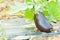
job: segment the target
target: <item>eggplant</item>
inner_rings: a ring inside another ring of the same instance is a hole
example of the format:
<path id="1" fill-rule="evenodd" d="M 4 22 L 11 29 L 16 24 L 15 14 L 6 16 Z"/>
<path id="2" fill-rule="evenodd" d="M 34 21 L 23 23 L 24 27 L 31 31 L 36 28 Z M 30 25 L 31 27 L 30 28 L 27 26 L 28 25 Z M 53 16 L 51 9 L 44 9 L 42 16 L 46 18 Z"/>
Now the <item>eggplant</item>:
<path id="1" fill-rule="evenodd" d="M 37 12 L 39 13 L 34 14 L 34 21 L 37 28 L 42 32 L 50 33 L 53 29 L 52 25 L 48 22 L 46 18 L 43 14 L 42 12 Z"/>

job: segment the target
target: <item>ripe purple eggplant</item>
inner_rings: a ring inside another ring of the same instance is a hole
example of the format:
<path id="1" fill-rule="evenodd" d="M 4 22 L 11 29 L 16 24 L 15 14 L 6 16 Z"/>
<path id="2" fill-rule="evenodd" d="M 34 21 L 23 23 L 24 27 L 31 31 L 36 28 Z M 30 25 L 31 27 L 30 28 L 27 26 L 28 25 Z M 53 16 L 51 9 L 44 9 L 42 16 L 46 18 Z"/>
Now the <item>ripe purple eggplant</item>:
<path id="1" fill-rule="evenodd" d="M 52 25 L 49 23 L 45 17 L 42 12 L 37 12 L 39 13 L 34 14 L 34 21 L 36 26 L 41 32 L 45 32 L 48 33 L 52 31 L 53 29 Z"/>

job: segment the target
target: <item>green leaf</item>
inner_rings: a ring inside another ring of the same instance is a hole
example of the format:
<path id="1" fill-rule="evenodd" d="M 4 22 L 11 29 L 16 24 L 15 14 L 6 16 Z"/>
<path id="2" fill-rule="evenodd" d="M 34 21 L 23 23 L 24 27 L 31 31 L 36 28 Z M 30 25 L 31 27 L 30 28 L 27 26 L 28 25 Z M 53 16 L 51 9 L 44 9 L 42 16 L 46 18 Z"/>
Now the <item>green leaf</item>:
<path id="1" fill-rule="evenodd" d="M 46 17 L 48 15 L 48 11 L 44 10 L 46 11 L 43 11 L 43 13 Z"/>
<path id="2" fill-rule="evenodd" d="M 33 0 L 26 0 L 26 2 L 31 2 Z"/>
<path id="3" fill-rule="evenodd" d="M 33 8 L 31 9 L 26 9 L 24 14 L 25 16 L 24 17 L 29 19 L 33 19 L 34 13 L 34 9 Z"/>

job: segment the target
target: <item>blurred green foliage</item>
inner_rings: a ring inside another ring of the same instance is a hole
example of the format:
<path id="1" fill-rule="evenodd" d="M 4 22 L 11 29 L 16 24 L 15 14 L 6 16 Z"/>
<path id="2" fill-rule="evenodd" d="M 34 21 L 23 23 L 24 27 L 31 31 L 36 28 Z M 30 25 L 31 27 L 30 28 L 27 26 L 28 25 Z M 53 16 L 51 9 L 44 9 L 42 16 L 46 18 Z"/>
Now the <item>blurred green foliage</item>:
<path id="1" fill-rule="evenodd" d="M 31 8 L 32 9 L 27 8 L 29 9 L 26 9 L 24 14 L 25 16 L 24 17 L 29 19 L 33 19 L 34 17 L 35 8 Z M 31 2 L 33 3 L 27 5 L 33 5 L 35 7 L 35 5 L 38 5 L 43 2 L 47 0 L 26 0 L 26 4 L 27 2 Z"/>
<path id="2" fill-rule="evenodd" d="M 42 8 L 43 7 L 43 11 L 42 9 L 44 15 L 47 16 L 48 21 L 59 20 L 60 20 L 60 16 L 59 12 L 60 14 L 58 4 L 58 0 L 52 0 L 49 2 L 46 0 L 33 0 L 33 1 L 32 5 L 35 6 L 36 5 L 41 6 L 38 4 L 44 4 L 42 5 L 43 6 L 39 8 Z M 31 8 L 33 9 L 26 9 L 25 16 L 25 18 L 33 18 L 34 13 L 35 9 Z M 32 2 L 32 0 L 26 0 L 26 2 Z M 44 7 L 43 5 L 45 5 Z M 34 3 L 34 4 L 33 5 L 33 3 Z M 46 3 L 48 4 L 45 4 Z M 39 9 L 39 11 L 40 11 L 40 10 Z"/>
<path id="3" fill-rule="evenodd" d="M 5 0 L 0 0 L 0 4 L 1 3 Z"/>
<path id="4" fill-rule="evenodd" d="M 46 5 L 46 7 L 48 10 L 48 20 L 51 21 L 56 20 L 60 20 L 60 15 L 58 11 L 59 11 L 58 8 L 59 10 L 58 5 L 58 0 L 54 1 L 47 2 L 49 3 Z M 46 13 L 45 15 L 47 15 Z"/>

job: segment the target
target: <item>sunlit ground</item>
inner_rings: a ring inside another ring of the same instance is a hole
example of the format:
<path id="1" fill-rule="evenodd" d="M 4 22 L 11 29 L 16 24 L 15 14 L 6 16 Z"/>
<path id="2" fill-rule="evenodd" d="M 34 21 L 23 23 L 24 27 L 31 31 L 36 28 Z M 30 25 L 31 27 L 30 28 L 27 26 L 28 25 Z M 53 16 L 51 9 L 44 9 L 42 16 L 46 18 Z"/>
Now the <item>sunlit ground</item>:
<path id="1" fill-rule="evenodd" d="M 60 30 L 59 26 L 60 26 L 57 22 L 57 24 L 53 23 L 52 22 L 53 26 L 54 27 L 59 30 L 52 31 L 51 33 L 45 33 L 39 32 L 35 32 L 36 28 L 34 24 L 34 22 L 29 22 L 30 20 L 23 18 L 17 18 L 15 19 L 4 19 L 0 20 L 0 29 L 3 34 L 7 36 L 4 36 L 9 39 L 11 39 L 15 38 L 19 36 L 31 36 L 29 37 L 33 36 L 37 36 L 42 37 L 43 35 L 44 38 L 48 37 L 48 39 L 50 38 L 47 36 L 51 36 L 50 39 L 51 37 L 54 38 L 55 38 L 55 36 L 60 34 Z M 17 22 L 17 20 L 18 20 L 18 21 Z M 58 35 L 58 37 L 59 37 L 59 36 Z M 57 37 L 56 36 L 56 38 L 57 38 Z"/>

